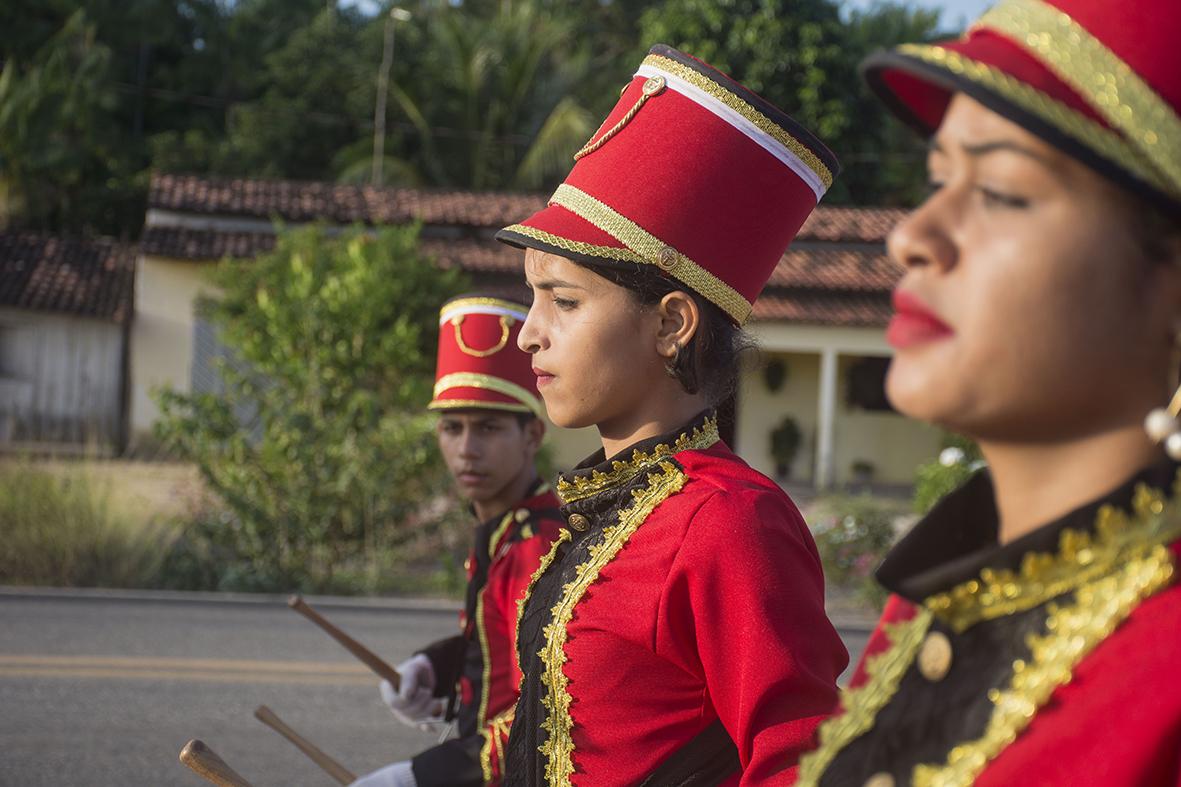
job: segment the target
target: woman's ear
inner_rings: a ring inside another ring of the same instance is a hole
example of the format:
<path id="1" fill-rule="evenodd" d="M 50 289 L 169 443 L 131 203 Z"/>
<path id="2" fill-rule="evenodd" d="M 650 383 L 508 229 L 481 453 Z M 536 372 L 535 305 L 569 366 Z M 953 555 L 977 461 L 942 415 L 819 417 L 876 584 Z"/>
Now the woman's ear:
<path id="1" fill-rule="evenodd" d="M 701 315 L 697 303 L 694 298 L 684 291 L 674 291 L 663 296 L 657 308 L 660 324 L 657 336 L 657 351 L 663 358 L 674 359 L 679 351 L 684 349 L 700 329 Z"/>

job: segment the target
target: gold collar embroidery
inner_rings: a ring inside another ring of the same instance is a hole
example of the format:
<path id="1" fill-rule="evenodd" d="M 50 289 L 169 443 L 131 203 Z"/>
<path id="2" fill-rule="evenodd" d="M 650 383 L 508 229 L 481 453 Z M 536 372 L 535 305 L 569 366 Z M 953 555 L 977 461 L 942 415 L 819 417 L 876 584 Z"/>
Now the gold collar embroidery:
<path id="1" fill-rule="evenodd" d="M 621 485 L 654 468 L 664 460 L 682 451 L 706 449 L 720 440 L 716 416 L 708 416 L 700 426 L 681 434 L 670 444 L 661 443 L 647 452 L 634 450 L 630 459 L 612 461 L 610 471 L 592 469 L 589 474 L 576 472 L 559 478 L 556 491 L 563 503 L 569 503 L 587 498 L 605 490 Z"/>
<path id="2" fill-rule="evenodd" d="M 924 606 L 959 634 L 980 622 L 1031 609 L 1111 573 L 1129 560 L 1141 556 L 1151 547 L 1181 538 L 1181 475 L 1179 471 L 1172 500 L 1167 500 L 1161 492 L 1141 484 L 1134 491 L 1131 514 L 1108 505 L 1102 506 L 1097 515 L 1094 534 L 1067 529 L 1061 532 L 1057 554 L 1031 552 L 1024 557 L 1018 571 L 984 569 L 978 577 L 924 600 Z"/>
<path id="3" fill-rule="evenodd" d="M 1170 501 L 1158 491 L 1141 484 L 1134 492 L 1131 515 L 1108 505 L 1098 511 L 1094 535 L 1075 531 L 1062 532 L 1059 554 L 1030 553 L 1018 572 L 982 572 L 981 579 L 963 583 L 950 591 L 930 597 L 912 620 L 884 626 L 891 647 L 867 660 L 868 682 L 842 693 L 841 713 L 823 722 L 818 731 L 819 746 L 801 759 L 797 787 L 815 787 L 836 756 L 850 743 L 873 728 L 878 713 L 888 704 L 913 661 L 934 614 L 942 618 L 959 633 L 980 621 L 1028 610 L 1074 591 L 1068 604 L 1049 603 L 1045 633 L 1030 637 L 1031 659 L 1014 661 L 1008 686 L 988 692 L 994 708 L 983 736 L 954 747 L 945 762 L 918 765 L 911 776 L 916 787 L 964 787 L 971 784 L 993 758 L 1020 735 L 1057 688 L 1070 680 L 1076 666 L 1124 621 L 1140 603 L 1171 584 L 1176 574 L 1175 561 L 1167 545 L 1181 537 L 1181 470 Z"/>

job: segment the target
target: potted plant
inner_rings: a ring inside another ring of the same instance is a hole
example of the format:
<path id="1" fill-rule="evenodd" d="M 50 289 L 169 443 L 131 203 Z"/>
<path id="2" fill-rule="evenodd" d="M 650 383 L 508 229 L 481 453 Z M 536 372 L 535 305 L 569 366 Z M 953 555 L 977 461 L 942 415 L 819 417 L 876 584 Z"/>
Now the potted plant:
<path id="1" fill-rule="evenodd" d="M 778 392 L 782 387 L 786 380 L 788 375 L 788 369 L 786 363 L 779 359 L 771 359 L 763 369 L 764 381 L 769 392 L 774 393 Z"/>
<path id="2" fill-rule="evenodd" d="M 851 462 L 851 476 L 854 484 L 867 484 L 873 481 L 876 470 L 876 466 L 870 461 L 863 459 L 858 459 Z"/>
<path id="3" fill-rule="evenodd" d="M 791 467 L 799 448 L 802 435 L 800 428 L 796 420 L 788 415 L 770 434 L 770 453 L 775 463 L 777 478 L 784 479 L 789 477 Z"/>

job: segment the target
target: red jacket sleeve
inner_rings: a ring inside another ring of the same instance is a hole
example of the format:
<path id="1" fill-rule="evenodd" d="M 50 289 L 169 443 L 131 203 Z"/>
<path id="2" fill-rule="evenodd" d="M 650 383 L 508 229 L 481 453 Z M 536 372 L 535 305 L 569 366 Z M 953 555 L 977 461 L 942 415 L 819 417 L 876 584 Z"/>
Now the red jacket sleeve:
<path id="1" fill-rule="evenodd" d="M 794 769 L 799 756 L 812 746 L 817 725 L 837 706 L 836 680 L 848 662 L 847 652 L 825 613 L 822 568 L 811 536 L 799 512 L 786 496 L 756 486 L 715 492 L 695 513 L 665 584 L 657 642 L 671 649 L 677 661 L 701 671 L 711 705 L 736 744 L 743 768 L 741 784 L 760 784 Z"/>

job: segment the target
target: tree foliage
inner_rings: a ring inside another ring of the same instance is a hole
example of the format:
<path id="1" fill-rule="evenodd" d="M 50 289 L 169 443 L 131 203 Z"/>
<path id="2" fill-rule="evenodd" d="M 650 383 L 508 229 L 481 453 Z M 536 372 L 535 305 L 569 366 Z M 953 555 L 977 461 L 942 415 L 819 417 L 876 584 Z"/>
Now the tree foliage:
<path id="1" fill-rule="evenodd" d="M 0 177 L 6 223 L 69 233 L 136 235 L 150 170 L 365 182 L 372 168 L 374 110 L 389 4 L 372 16 L 322 0 L 13 0 L 0 6 L 0 59 L 6 76 L 0 94 Z M 669 43 L 715 64 L 786 110 L 824 139 L 843 161 L 844 172 L 828 196 L 829 203 L 907 204 L 921 191 L 922 147 L 869 96 L 855 69 L 862 56 L 875 49 L 936 35 L 937 13 L 888 3 L 842 15 L 835 0 L 646 0 L 402 0 L 413 16 L 396 24 L 393 63 L 388 86 L 384 171 L 386 184 L 483 189 L 546 189 L 567 172 L 571 155 L 589 137 L 652 42 Z"/>
<path id="2" fill-rule="evenodd" d="M 222 365 L 224 394 L 159 392 L 163 416 L 156 428 L 164 443 L 197 464 L 211 489 L 223 499 L 233 514 L 213 535 L 265 587 L 331 587 L 335 570 L 395 547 L 410 535 L 409 523 L 446 481 L 433 442 L 432 422 L 423 405 L 430 399 L 438 304 L 458 291 L 461 283 L 454 273 L 439 270 L 416 253 L 416 228 L 385 229 L 372 236 L 357 228 L 333 238 L 313 227 L 280 233 L 276 250 L 253 261 L 222 262 L 212 279 L 222 294 L 203 309 L 234 359 Z"/>
<path id="3" fill-rule="evenodd" d="M 909 203 L 921 193 L 924 174 L 923 146 L 904 128 L 889 118 L 879 101 L 868 92 L 856 69 L 861 60 L 871 52 L 903 42 L 928 40 L 937 33 L 938 13 L 883 2 L 843 19 L 834 0 L 662 0 L 645 11 L 640 21 L 640 41 L 666 43 L 708 61 L 784 110 L 821 138 L 840 158 L 843 172 L 825 200 L 830 203 L 851 203 L 864 205 Z"/>

